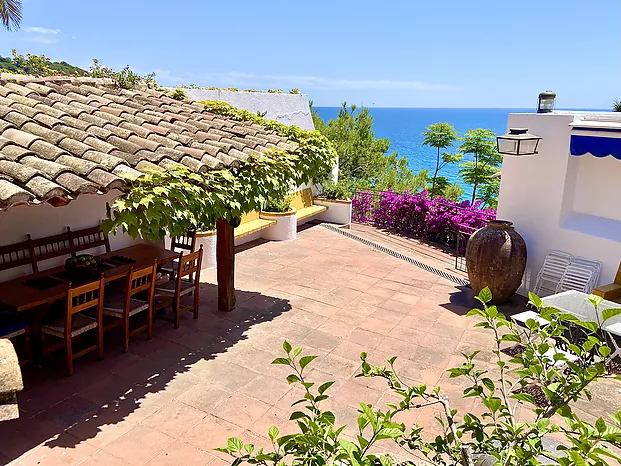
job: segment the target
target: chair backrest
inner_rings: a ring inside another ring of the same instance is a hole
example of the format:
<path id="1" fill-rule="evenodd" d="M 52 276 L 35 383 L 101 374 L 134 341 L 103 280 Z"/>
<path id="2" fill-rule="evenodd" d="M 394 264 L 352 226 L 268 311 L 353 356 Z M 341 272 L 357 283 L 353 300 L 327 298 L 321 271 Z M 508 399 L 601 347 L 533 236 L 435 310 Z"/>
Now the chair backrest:
<path id="1" fill-rule="evenodd" d="M 621 284 L 621 262 L 620 264 L 615 278 L 614 283 L 619 284 Z"/>
<path id="2" fill-rule="evenodd" d="M 570 290 L 574 290 L 586 293 L 590 293 L 593 287 L 592 280 L 593 274 L 592 270 L 570 265 L 567 268 L 556 289 L 557 293 Z"/>
<path id="3" fill-rule="evenodd" d="M 175 237 L 171 239 L 171 251 L 186 250 L 191 252 L 195 252 L 196 231 L 191 230 L 184 236 Z"/>
<path id="4" fill-rule="evenodd" d="M 305 208 L 309 207 L 313 205 L 313 197 L 311 188 L 305 188 L 305 189 L 295 192 L 291 201 L 291 206 L 299 210 Z"/>
<path id="5" fill-rule="evenodd" d="M 74 314 L 93 307 L 97 307 L 99 309 L 103 307 L 104 277 L 102 272 L 98 280 L 87 284 L 75 287 L 74 288 L 70 282 L 68 285 L 66 300 L 66 310 L 67 318 Z"/>
<path id="6" fill-rule="evenodd" d="M 111 251 L 108 235 L 103 232 L 99 226 L 92 227 L 75 231 L 71 231 L 69 227 L 66 228 L 70 235 L 74 253 L 90 249 L 101 246 L 105 247 L 106 253 Z"/>
<path id="7" fill-rule="evenodd" d="M 69 255 L 74 256 L 74 253 L 70 233 L 66 232 L 61 234 L 35 239 L 31 239 L 30 235 L 27 236 L 31 242 L 32 258 L 32 264 L 34 272 L 38 272 L 38 263 L 48 259 Z"/>
<path id="8" fill-rule="evenodd" d="M 574 258 L 572 255 L 561 251 L 552 250 L 545 258 L 544 263 L 540 271 L 540 275 L 545 279 L 560 279 L 565 272 L 566 268 L 570 265 Z"/>
<path id="9" fill-rule="evenodd" d="M 185 255 L 180 255 L 177 276 L 177 283 L 179 287 L 182 278 L 191 275 L 196 274 L 193 280 L 195 284 L 198 283 L 199 279 L 202 260 L 203 248 L 202 243 L 198 251 Z"/>
<path id="10" fill-rule="evenodd" d="M 30 241 L 26 240 L 21 242 L 3 246 L 0 246 L 0 271 L 9 269 L 25 265 L 32 265 L 32 250 Z"/>
<path id="11" fill-rule="evenodd" d="M 153 265 L 145 266 L 135 271 L 131 266 L 128 275 L 126 291 L 127 289 L 127 299 L 136 294 L 144 291 L 148 291 L 151 298 L 154 291 L 157 271 L 157 260 L 155 260 Z"/>

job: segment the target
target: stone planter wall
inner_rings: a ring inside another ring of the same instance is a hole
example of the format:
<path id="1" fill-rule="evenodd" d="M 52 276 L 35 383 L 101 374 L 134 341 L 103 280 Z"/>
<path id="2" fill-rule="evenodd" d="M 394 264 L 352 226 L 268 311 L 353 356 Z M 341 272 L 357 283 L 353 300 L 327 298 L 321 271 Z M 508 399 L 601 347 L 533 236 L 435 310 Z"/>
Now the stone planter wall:
<path id="1" fill-rule="evenodd" d="M 268 240 L 281 241 L 295 240 L 297 236 L 297 226 L 296 209 L 293 208 L 287 212 L 282 213 L 278 212 L 260 212 L 260 218 L 268 220 L 276 221 L 277 223 L 262 231 L 261 237 Z"/>
<path id="2" fill-rule="evenodd" d="M 319 220 L 326 222 L 349 226 L 351 225 L 352 209 L 352 200 L 334 200 L 322 198 L 314 198 L 314 204 L 318 205 L 327 206 L 328 210 L 322 212 L 313 218 Z"/>

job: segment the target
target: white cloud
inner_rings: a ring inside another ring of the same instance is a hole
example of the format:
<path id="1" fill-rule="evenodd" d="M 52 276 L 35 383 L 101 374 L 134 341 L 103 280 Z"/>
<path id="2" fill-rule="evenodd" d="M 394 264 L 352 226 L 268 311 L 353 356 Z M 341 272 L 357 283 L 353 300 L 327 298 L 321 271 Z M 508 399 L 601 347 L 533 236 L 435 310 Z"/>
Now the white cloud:
<path id="1" fill-rule="evenodd" d="M 22 30 L 27 33 L 31 33 L 47 35 L 57 35 L 61 32 L 60 31 L 59 29 L 54 29 L 43 27 L 36 26 L 32 27 L 27 27 Z"/>
<path id="2" fill-rule="evenodd" d="M 454 90 L 456 86 L 411 80 L 371 79 L 329 78 L 315 76 L 259 74 L 236 72 L 229 72 L 225 73 L 210 73 L 202 79 L 223 81 L 235 87 L 249 85 L 258 87 L 268 85 L 279 87 L 298 87 L 304 89 L 338 90 L 343 89 L 384 90 L 428 90 L 432 91 L 447 90 Z"/>
<path id="3" fill-rule="evenodd" d="M 58 37 L 61 31 L 59 29 L 55 29 L 37 26 L 33 26 L 29 27 L 22 28 L 23 35 L 23 40 L 30 42 L 46 44 L 56 43 L 60 41 Z"/>

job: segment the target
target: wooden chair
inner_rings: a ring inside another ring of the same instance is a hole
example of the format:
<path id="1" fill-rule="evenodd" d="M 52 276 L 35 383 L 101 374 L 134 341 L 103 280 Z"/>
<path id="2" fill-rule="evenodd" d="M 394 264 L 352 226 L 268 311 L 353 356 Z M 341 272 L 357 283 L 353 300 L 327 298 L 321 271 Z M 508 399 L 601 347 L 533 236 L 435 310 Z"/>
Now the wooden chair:
<path id="1" fill-rule="evenodd" d="M 156 310 L 166 307 L 172 303 L 174 315 L 174 324 L 175 328 L 179 328 L 181 314 L 187 311 L 193 311 L 195 320 L 198 318 L 199 302 L 200 276 L 203 249 L 201 245 L 198 251 L 186 255 L 180 254 L 178 261 L 178 268 L 174 279 L 162 284 L 156 284 L 155 288 Z M 189 294 L 193 294 L 192 304 L 181 306 L 181 298 Z"/>
<path id="2" fill-rule="evenodd" d="M 65 348 L 67 371 L 68 375 L 73 375 L 73 360 L 97 349 L 99 359 L 103 359 L 103 314 L 104 292 L 104 277 L 102 273 L 98 281 L 73 288 L 70 283 L 67 287 L 65 316 L 51 323 L 44 325 L 41 330 L 43 354 L 46 355 L 55 350 L 63 347 Z M 96 343 L 75 353 L 73 351 L 73 339 L 90 330 L 96 330 Z M 62 341 L 46 347 L 46 334 L 62 339 Z M 95 318 L 83 314 L 83 312 L 95 308 Z"/>
<path id="3" fill-rule="evenodd" d="M 93 227 L 75 231 L 71 231 L 69 226 L 67 229 L 71 239 L 71 244 L 74 255 L 79 252 L 97 247 L 104 246 L 107 253 L 111 251 L 108 235 L 103 232 L 100 226 Z"/>
<path id="4" fill-rule="evenodd" d="M 3 338 L 13 340 L 19 337 L 23 336 L 24 340 L 23 349 L 23 358 L 20 358 L 19 362 L 20 366 L 27 364 L 32 360 L 32 353 L 30 341 L 30 329 L 27 323 L 21 320 L 10 311 L 0 312 L 0 338 Z M 14 343 L 15 346 L 23 346 Z"/>
<path id="5" fill-rule="evenodd" d="M 171 238 L 171 251 L 178 252 L 182 252 L 187 251 L 191 253 L 195 252 L 196 242 L 196 230 L 190 230 L 185 235 Z M 161 267 L 161 271 L 169 276 L 170 280 L 173 280 L 178 266 L 178 259 L 174 259 L 173 261 L 165 264 Z"/>
<path id="6" fill-rule="evenodd" d="M 0 271 L 6 270 L 25 265 L 32 265 L 33 263 L 32 259 L 33 253 L 32 245 L 30 240 L 26 240 L 21 242 L 3 246 L 0 246 Z M 33 272 L 35 271 L 33 266 Z"/>
<path id="7" fill-rule="evenodd" d="M 39 271 L 38 266 L 39 262 L 57 257 L 68 256 L 66 255 L 75 256 L 73 249 L 70 233 L 66 232 L 61 234 L 35 239 L 31 239 L 31 235 L 27 235 L 30 242 L 30 246 L 32 253 L 32 266 L 35 273 Z"/>
<path id="8" fill-rule="evenodd" d="M 171 250 L 176 251 L 181 250 L 185 250 L 191 252 L 195 252 L 196 234 L 196 230 L 191 230 L 184 236 L 175 237 L 171 239 Z"/>
<path id="9" fill-rule="evenodd" d="M 157 270 L 157 259 L 152 265 L 136 270 L 131 267 L 128 272 L 125 289 L 122 293 L 116 295 L 108 293 L 105 298 L 103 308 L 103 314 L 115 318 L 115 321 L 103 327 L 105 331 L 122 325 L 123 332 L 123 352 L 128 352 L 129 337 L 146 330 L 148 339 L 152 339 L 153 307 L 154 293 Z M 145 324 L 130 331 L 130 318 L 134 315 L 146 311 L 147 317 Z M 140 293 L 146 293 L 147 297 L 146 301 L 135 297 Z"/>

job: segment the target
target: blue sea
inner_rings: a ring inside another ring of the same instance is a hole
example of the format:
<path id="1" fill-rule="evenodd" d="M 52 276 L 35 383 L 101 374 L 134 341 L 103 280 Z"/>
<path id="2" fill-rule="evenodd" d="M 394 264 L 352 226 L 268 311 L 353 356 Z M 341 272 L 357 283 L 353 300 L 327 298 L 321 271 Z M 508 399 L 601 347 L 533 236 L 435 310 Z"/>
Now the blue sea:
<path id="1" fill-rule="evenodd" d="M 444 122 L 451 123 L 462 134 L 469 129 L 478 128 L 490 129 L 496 134 L 502 134 L 506 132 L 508 113 L 531 111 L 534 109 L 462 108 L 385 108 L 371 107 L 370 111 L 374 118 L 374 128 L 376 137 L 387 138 L 391 143 L 389 151 L 397 151 L 399 155 L 407 158 L 410 167 L 415 173 L 426 168 L 431 170 L 435 167 L 436 155 L 436 149 L 422 145 L 423 137 L 422 133 L 431 123 Z M 457 182 L 469 193 L 469 188 L 460 181 L 458 173 L 459 165 L 448 165 L 441 173 L 453 182 Z M 325 121 L 336 117 L 338 108 L 334 107 L 314 107 Z"/>

